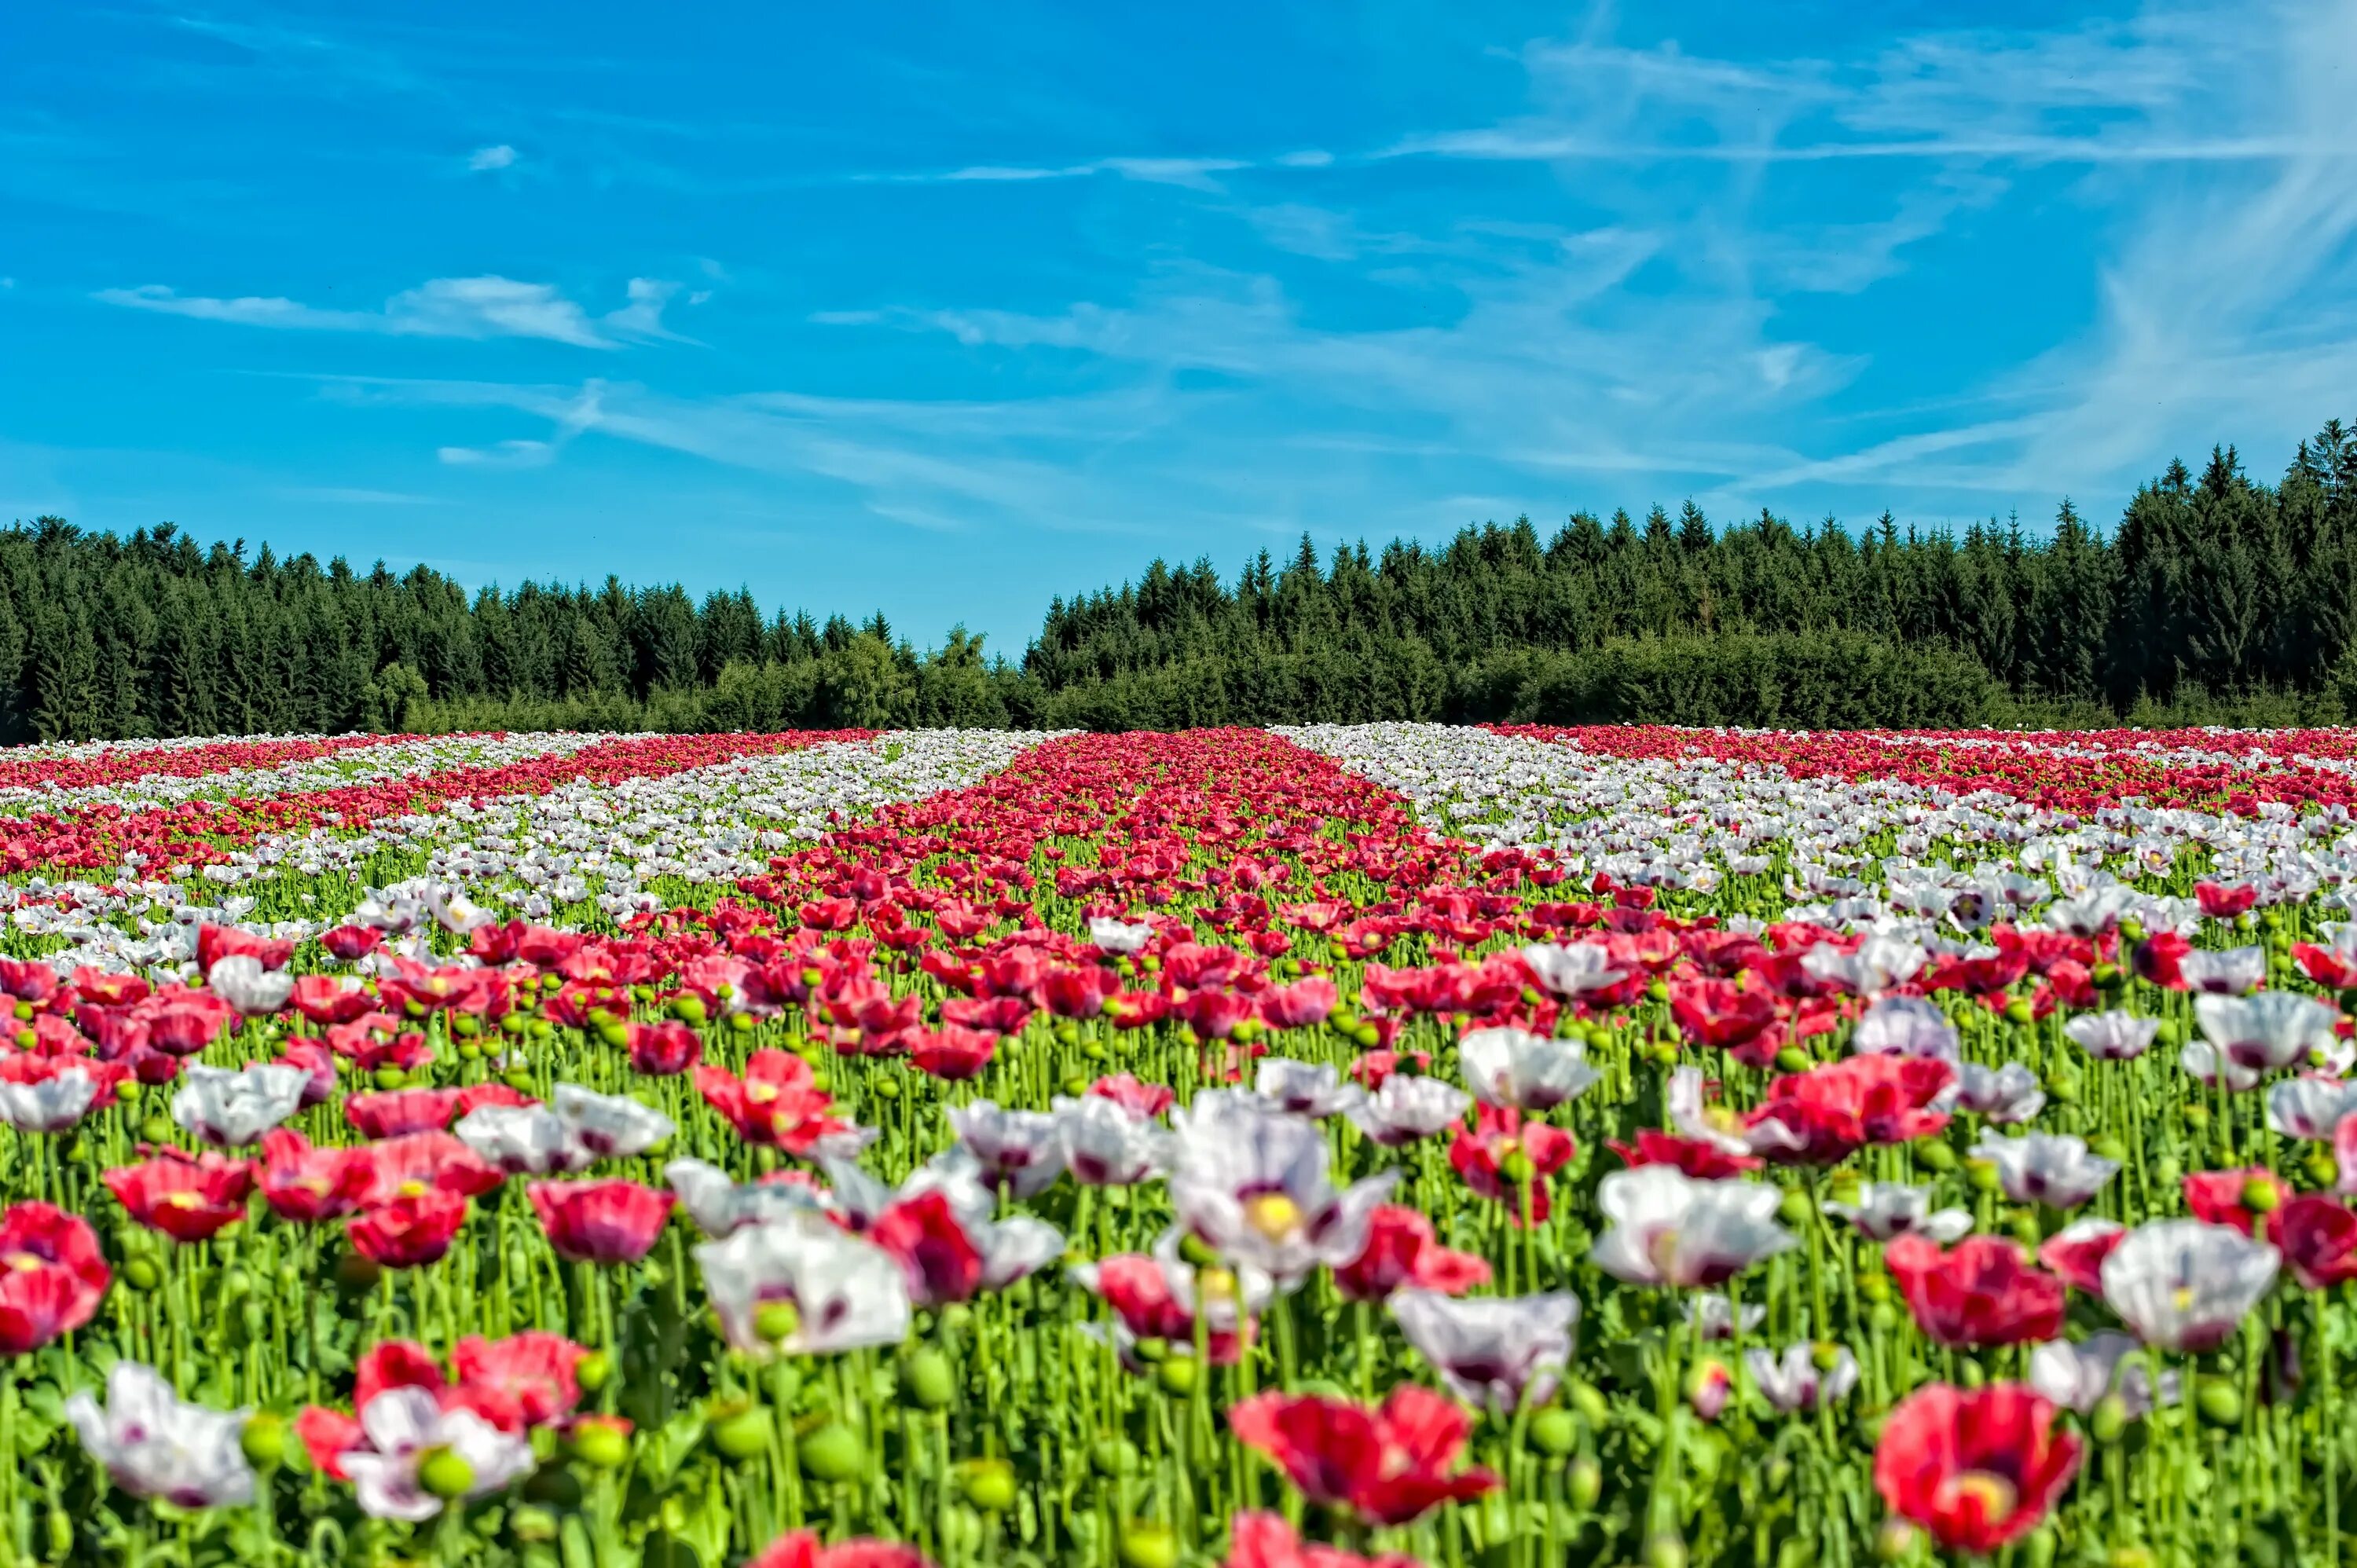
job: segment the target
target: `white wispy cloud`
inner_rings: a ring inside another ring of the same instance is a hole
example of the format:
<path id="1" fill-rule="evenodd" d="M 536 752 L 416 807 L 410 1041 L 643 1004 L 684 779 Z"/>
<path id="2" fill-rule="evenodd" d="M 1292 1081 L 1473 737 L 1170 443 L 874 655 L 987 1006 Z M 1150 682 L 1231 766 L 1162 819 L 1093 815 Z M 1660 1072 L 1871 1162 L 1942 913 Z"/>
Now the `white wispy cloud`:
<path id="1" fill-rule="evenodd" d="M 468 157 L 468 167 L 471 172 L 491 172 L 507 169 L 517 163 L 519 156 L 517 150 L 511 145 L 501 144 L 477 148 Z"/>
<path id="2" fill-rule="evenodd" d="M 662 327 L 661 312 L 677 285 L 653 279 L 630 279 L 627 305 L 596 317 L 552 285 L 485 275 L 436 279 L 395 295 L 379 311 L 324 308 L 280 296 L 223 297 L 183 295 L 163 284 L 99 290 L 92 296 L 102 303 L 190 318 L 282 329 L 354 332 L 479 339 L 501 338 L 534 338 L 594 349 L 614 349 L 630 340 L 675 337 Z"/>

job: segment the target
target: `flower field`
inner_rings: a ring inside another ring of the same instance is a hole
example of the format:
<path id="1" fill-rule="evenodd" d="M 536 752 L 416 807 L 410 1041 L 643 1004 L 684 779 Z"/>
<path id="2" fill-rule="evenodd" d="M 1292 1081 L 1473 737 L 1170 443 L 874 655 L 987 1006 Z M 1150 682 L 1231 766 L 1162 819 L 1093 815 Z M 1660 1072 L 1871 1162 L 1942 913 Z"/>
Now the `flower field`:
<path id="1" fill-rule="evenodd" d="M 885 1568 L 977 1563 L 1282 1568 L 1999 1561 L 2027 1565 L 2330 1564 L 2357 1553 L 2357 732 L 1823 733 L 1392 725 L 1089 736 L 971 732 L 277 738 L 33 747 L 0 755 L 0 978 L 16 1023 L 1 1059 L 0 1563 Z"/>

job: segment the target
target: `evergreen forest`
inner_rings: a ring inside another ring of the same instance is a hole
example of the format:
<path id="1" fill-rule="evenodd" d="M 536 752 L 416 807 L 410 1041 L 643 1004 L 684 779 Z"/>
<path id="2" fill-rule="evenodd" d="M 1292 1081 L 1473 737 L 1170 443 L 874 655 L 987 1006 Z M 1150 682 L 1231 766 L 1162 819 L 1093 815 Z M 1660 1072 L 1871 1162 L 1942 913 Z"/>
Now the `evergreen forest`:
<path id="1" fill-rule="evenodd" d="M 1466 528 L 1437 549 L 1408 541 L 1257 557 L 1227 580 L 1211 561 L 1151 563 L 1133 582 L 1058 599 L 1020 659 L 992 655 L 961 628 L 921 652 L 885 619 L 765 610 L 745 591 L 693 597 L 679 586 L 532 583 L 472 592 L 423 565 L 401 574 L 194 539 L 167 523 L 116 537 L 46 516 L 0 531 L 0 737 L 17 740 L 301 732 L 544 728 L 699 730 L 954 725 L 1120 729 L 1396 718 L 1725 724 L 1813 727 L 2333 722 L 2357 714 L 2357 431 L 2334 421 L 2300 447 L 2276 483 L 2252 478 L 2232 448 L 2214 449 L 2199 473 L 2174 461 L 2106 528 L 2062 502 L 2050 527 L 1991 521 L 1954 532 L 1880 518 L 1861 529 L 1772 516 L 1722 523 L 1695 508 L 1574 516 L 1548 535 L 1526 520 Z"/>

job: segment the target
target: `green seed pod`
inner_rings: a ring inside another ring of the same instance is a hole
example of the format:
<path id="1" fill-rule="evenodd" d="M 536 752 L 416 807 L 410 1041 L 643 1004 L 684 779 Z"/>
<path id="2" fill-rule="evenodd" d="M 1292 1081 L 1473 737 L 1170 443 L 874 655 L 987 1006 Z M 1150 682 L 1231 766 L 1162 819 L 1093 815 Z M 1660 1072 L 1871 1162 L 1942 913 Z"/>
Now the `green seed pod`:
<path id="1" fill-rule="evenodd" d="M 462 1062 L 473 1062 L 480 1060 L 483 1055 L 482 1047 L 471 1040 L 462 1040 L 457 1048 L 457 1055 Z"/>
<path id="2" fill-rule="evenodd" d="M 126 1105 L 134 1104 L 140 1099 L 145 1089 L 145 1085 L 135 1078 L 117 1084 L 115 1090 L 116 1100 Z"/>
<path id="3" fill-rule="evenodd" d="M 468 1014 L 452 1014 L 450 1020 L 450 1029 L 454 1035 L 463 1039 L 469 1038 L 479 1035 L 481 1031 L 481 1022 L 478 1016 Z"/>
<path id="4" fill-rule="evenodd" d="M 150 1116 L 143 1121 L 140 1127 L 140 1137 L 146 1142 L 158 1144 L 167 1144 L 171 1141 L 175 1128 L 174 1123 L 163 1116 Z"/>
<path id="5" fill-rule="evenodd" d="M 1780 1219 L 1786 1224 L 1792 1226 L 1805 1226 L 1813 1215 L 1813 1206 L 1808 1193 L 1798 1187 L 1786 1189 L 1779 1203 L 1778 1211 Z"/>
<path id="6" fill-rule="evenodd" d="M 1994 1162 L 1974 1157 L 1965 1162 L 1965 1174 L 1967 1184 L 1976 1192 L 1993 1194 L 1999 1190 L 2001 1184 L 2000 1173 Z"/>
<path id="7" fill-rule="evenodd" d="M 400 1068 L 387 1065 L 379 1067 L 372 1075 L 372 1080 L 377 1090 L 389 1091 L 401 1088 L 405 1080 L 405 1075 Z"/>
<path id="8" fill-rule="evenodd" d="M 2242 1197 L 2244 1209 L 2255 1214 L 2270 1213 L 2280 1206 L 2284 1196 L 2278 1184 L 2272 1177 L 2257 1176 L 2245 1183 Z"/>
<path id="9" fill-rule="evenodd" d="M 614 1362 L 608 1354 L 601 1350 L 594 1350 L 580 1359 L 575 1369 L 576 1384 L 585 1391 L 593 1393 L 600 1390 L 611 1380 Z"/>
<path id="10" fill-rule="evenodd" d="M 1574 1461 L 1567 1470 L 1567 1497 L 1575 1508 L 1584 1512 L 1593 1509 L 1600 1497 L 1603 1477 L 1600 1465 L 1593 1458 L 1584 1456 Z"/>
<path id="11" fill-rule="evenodd" d="M 866 1468 L 867 1456 L 856 1433 L 841 1423 L 831 1422 L 802 1438 L 796 1446 L 802 1470 L 813 1478 L 823 1482 L 843 1482 L 856 1477 Z"/>
<path id="12" fill-rule="evenodd" d="M 1952 1172 L 1959 1163 L 1955 1151 L 1946 1143 L 1932 1140 L 1912 1144 L 1914 1161 L 1927 1170 L 1939 1173 Z"/>
<path id="13" fill-rule="evenodd" d="M 1104 1438 L 1092 1444 L 1091 1449 L 1091 1465 L 1100 1474 L 1109 1477 L 1117 1477 L 1135 1473 L 1139 1466 L 1140 1455 L 1135 1444 L 1125 1438 Z"/>
<path id="14" fill-rule="evenodd" d="M 135 1291 L 145 1292 L 155 1290 L 161 1283 L 160 1270 L 154 1261 L 145 1256 L 135 1256 L 126 1261 L 121 1268 L 120 1274 L 124 1283 Z"/>
<path id="15" fill-rule="evenodd" d="M 2018 1026 L 2027 1026 L 2035 1021 L 2034 1006 L 2029 1000 L 2017 997 L 2007 1003 L 2003 1014 L 2008 1022 Z"/>
<path id="16" fill-rule="evenodd" d="M 1064 1094 L 1072 1098 L 1080 1098 L 1085 1094 L 1091 1081 L 1085 1074 L 1075 1072 L 1064 1078 L 1060 1086 Z"/>
<path id="17" fill-rule="evenodd" d="M 287 1428 L 284 1420 L 273 1412 L 262 1412 L 249 1418 L 241 1432 L 241 1448 L 248 1461 L 258 1468 L 266 1469 L 279 1465 L 285 1457 Z"/>
<path id="18" fill-rule="evenodd" d="M 589 1418 L 576 1422 L 571 1434 L 571 1444 L 574 1454 L 585 1464 L 598 1469 L 617 1469 L 629 1460 L 630 1450 L 630 1439 L 619 1424 L 608 1419 Z"/>
<path id="19" fill-rule="evenodd" d="M 740 1462 L 754 1458 L 766 1452 L 770 1440 L 771 1423 L 762 1411 L 749 1408 L 738 1411 L 712 1423 L 706 1431 L 712 1446 L 726 1458 Z"/>
<path id="20" fill-rule="evenodd" d="M 1779 1050 L 1775 1058 L 1775 1064 L 1779 1070 L 1787 1073 L 1800 1073 L 1808 1071 L 1815 1063 L 1807 1051 L 1796 1046 L 1788 1046 Z"/>
<path id="21" fill-rule="evenodd" d="M 1372 1049 L 1380 1045 L 1382 1037 L 1380 1029 L 1374 1024 L 1368 1022 L 1360 1022 L 1349 1032 L 1354 1044 L 1362 1048 Z"/>
<path id="22" fill-rule="evenodd" d="M 708 1014 L 701 997 L 690 993 L 683 993 L 671 1000 L 669 1010 L 673 1017 L 694 1027 L 701 1028 L 708 1023 Z"/>
<path id="23" fill-rule="evenodd" d="M 1896 1331 L 1903 1320 L 1901 1315 L 1889 1300 L 1875 1304 L 1867 1315 L 1870 1326 L 1878 1333 L 1889 1333 Z"/>
<path id="24" fill-rule="evenodd" d="M 1125 1568 L 1177 1568 L 1180 1557 L 1179 1545 L 1176 1533 L 1168 1526 L 1146 1520 L 1132 1520 L 1123 1527 L 1118 1544 L 1120 1558 Z"/>
<path id="25" fill-rule="evenodd" d="M 2015 1214 L 2011 1219 L 2008 1228 L 2015 1240 L 2026 1247 L 2036 1248 L 2043 1240 L 2040 1220 L 2034 1212 L 2024 1210 Z"/>
<path id="26" fill-rule="evenodd" d="M 1688 1561 L 1688 1552 L 1684 1541 L 1674 1532 L 1664 1531 L 1650 1535 L 1645 1544 L 1645 1568 L 1684 1568 Z"/>
<path id="27" fill-rule="evenodd" d="M 1017 1481 L 1012 1466 L 1003 1459 L 979 1459 L 959 1466 L 958 1478 L 961 1493 L 970 1505 L 986 1513 L 1004 1512 L 1014 1507 L 1017 1499 Z"/>
<path id="28" fill-rule="evenodd" d="M 2051 1568 L 2059 1549 L 2059 1537 L 2050 1525 L 2031 1533 L 2023 1542 L 2022 1560 L 2026 1568 Z"/>
<path id="29" fill-rule="evenodd" d="M 512 1012 L 501 1016 L 499 1026 L 502 1033 L 511 1037 L 521 1036 L 526 1033 L 529 1021 L 521 1014 Z"/>
<path id="30" fill-rule="evenodd" d="M 1577 1419 L 1568 1412 L 1560 1408 L 1548 1408 L 1538 1412 L 1529 1423 L 1528 1434 L 1531 1444 L 1541 1453 L 1555 1457 L 1566 1457 L 1575 1450 L 1579 1436 Z"/>
<path id="31" fill-rule="evenodd" d="M 1173 1356 L 1164 1360 L 1157 1369 L 1157 1380 L 1166 1391 L 1176 1396 L 1184 1397 L 1191 1394 L 1197 1386 L 1200 1371 L 1194 1358 L 1190 1356 Z"/>
<path id="32" fill-rule="evenodd" d="M 416 1473 L 418 1484 L 428 1495 L 447 1500 L 464 1498 L 474 1487 L 476 1478 L 473 1467 L 464 1457 L 449 1448 L 440 1448 L 429 1452 L 419 1463 Z"/>
<path id="33" fill-rule="evenodd" d="M 2212 1378 L 2202 1380 L 2196 1396 L 2197 1408 L 2202 1418 L 2218 1426 L 2232 1426 L 2239 1423 L 2243 1412 L 2243 1397 L 2233 1384 L 2222 1379 Z"/>
<path id="34" fill-rule="evenodd" d="M 732 1032 L 739 1034 L 750 1034 L 757 1026 L 757 1020 L 749 1014 L 741 1012 L 729 1015 L 727 1018 L 727 1026 Z"/>
<path id="35" fill-rule="evenodd" d="M 1601 1391 L 1593 1384 L 1583 1380 L 1574 1380 L 1567 1385 L 1566 1395 L 1571 1408 L 1589 1428 L 1601 1430 L 1609 1424 L 1610 1413 L 1609 1402 Z"/>
<path id="36" fill-rule="evenodd" d="M 2128 1155 L 2126 1142 L 2116 1135 L 2105 1133 L 2089 1139 L 2089 1150 L 2100 1157 L 2118 1161 L 2125 1161 Z"/>
<path id="37" fill-rule="evenodd" d="M 1648 984 L 1646 993 L 1649 999 L 1655 1004 L 1666 1003 L 1670 997 L 1669 986 L 1665 981 L 1655 979 Z"/>
<path id="38" fill-rule="evenodd" d="M 2129 1421 L 2128 1408 L 2124 1398 L 2116 1393 L 2110 1393 L 2099 1400 L 2090 1415 L 2089 1431 L 2097 1442 L 2107 1444 L 2117 1441 L 2124 1435 Z"/>
<path id="39" fill-rule="evenodd" d="M 950 1360 L 941 1351 L 928 1348 L 912 1354 L 904 1366 L 900 1387 L 904 1399 L 916 1409 L 934 1411 L 947 1408 L 955 1399 L 955 1378 Z"/>
<path id="40" fill-rule="evenodd" d="M 531 1070 L 521 1065 L 509 1068 L 502 1075 L 502 1079 L 510 1088 L 521 1092 L 531 1092 L 535 1083 Z"/>

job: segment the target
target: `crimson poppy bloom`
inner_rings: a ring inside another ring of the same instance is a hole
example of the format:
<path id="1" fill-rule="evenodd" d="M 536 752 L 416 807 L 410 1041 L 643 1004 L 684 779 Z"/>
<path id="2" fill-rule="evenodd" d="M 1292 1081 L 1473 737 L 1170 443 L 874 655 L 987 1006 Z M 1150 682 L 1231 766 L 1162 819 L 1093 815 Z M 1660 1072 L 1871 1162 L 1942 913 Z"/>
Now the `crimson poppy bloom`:
<path id="1" fill-rule="evenodd" d="M 1175 1090 L 1168 1086 L 1143 1082 L 1128 1072 L 1100 1077 L 1086 1090 L 1086 1095 L 1113 1101 L 1138 1120 L 1149 1120 L 1168 1111 L 1176 1101 Z"/>
<path id="2" fill-rule="evenodd" d="M 453 1089 L 407 1089 L 389 1091 L 357 1094 L 349 1097 L 345 1105 L 347 1122 L 365 1137 L 373 1140 L 447 1128 L 457 1110 L 458 1091 Z"/>
<path id="3" fill-rule="evenodd" d="M 1273 987 L 1262 993 L 1258 1000 L 1259 1015 L 1268 1026 L 1278 1029 L 1309 1027 L 1325 1023 L 1339 1003 L 1339 993 L 1334 983 L 1322 977 L 1312 977 L 1284 987 Z"/>
<path id="4" fill-rule="evenodd" d="M 981 1288 L 985 1259 L 943 1193 L 935 1189 L 891 1204 L 868 1230 L 868 1239 L 899 1259 L 909 1277 L 912 1299 L 933 1305 L 968 1300 Z"/>
<path id="5" fill-rule="evenodd" d="M 515 1432 L 552 1423 L 570 1413 L 581 1400 L 576 1369 L 587 1348 L 560 1335 L 537 1330 L 517 1333 L 494 1342 L 473 1335 L 460 1339 L 450 1355 L 457 1383 L 446 1398 L 445 1403 L 471 1410 L 503 1431 Z"/>
<path id="6" fill-rule="evenodd" d="M 301 1133 L 282 1126 L 264 1133 L 261 1141 L 262 1158 L 258 1185 L 264 1200 L 280 1219 L 309 1224 L 343 1215 L 360 1207 L 371 1196 L 374 1176 L 364 1155 L 350 1148 L 313 1146 Z"/>
<path id="7" fill-rule="evenodd" d="M 458 1193 L 431 1187 L 393 1197 L 358 1214 L 348 1224 L 347 1234 L 358 1251 L 382 1266 L 400 1270 L 435 1263 L 447 1254 L 468 1212 L 468 1200 Z"/>
<path id="8" fill-rule="evenodd" d="M 2073 1434 L 2054 1430 L 2055 1406 L 2022 1385 L 1994 1384 L 1969 1391 L 1941 1384 L 1921 1389 L 1900 1403 L 1886 1420 L 1877 1446 L 1874 1471 L 1876 1487 L 1892 1512 L 1923 1528 L 1946 1551 L 1987 1555 L 2034 1529 L 2069 1484 L 2081 1462 L 2081 1442 Z"/>
<path id="9" fill-rule="evenodd" d="M 2104 1294 L 2101 1273 L 2104 1262 L 2128 1234 L 2126 1228 L 2117 1222 L 2092 1217 L 2074 1222 L 2042 1243 L 2038 1253 L 2040 1262 L 2073 1288 L 2096 1296 Z"/>
<path id="10" fill-rule="evenodd" d="M 12 1206 L 0 1215 L 0 1355 L 18 1357 L 88 1323 L 103 1297 L 112 1279 L 94 1230 L 85 1219 L 41 1201 Z"/>
<path id="11" fill-rule="evenodd" d="M 253 1187 L 253 1167 L 244 1160 L 229 1160 L 210 1153 L 195 1158 L 175 1153 L 104 1172 L 103 1180 L 134 1220 L 185 1243 L 208 1239 L 245 1216 L 247 1198 Z"/>
<path id="12" fill-rule="evenodd" d="M 2303 1288 L 2319 1291 L 2357 1278 L 2357 1213 L 2337 1198 L 2319 1194 L 2305 1194 L 2288 1199 L 2268 1215 L 2268 1240 L 2277 1248 Z"/>
<path id="13" fill-rule="evenodd" d="M 1446 1396 L 1417 1385 L 1405 1384 L 1394 1389 L 1377 1410 L 1330 1398 L 1267 1392 L 1244 1401 L 1228 1412 L 1229 1424 L 1240 1441 L 1274 1459 L 1307 1498 L 1329 1507 L 1346 1508 L 1372 1524 L 1393 1527 L 1412 1521 L 1437 1506 L 1485 1495 L 1500 1484 L 1494 1473 L 1479 1466 L 1450 1473 L 1470 1435 L 1471 1415 Z"/>
<path id="14" fill-rule="evenodd" d="M 1236 1514 L 1231 1522 L 1231 1550 L 1222 1568 L 1423 1568 L 1419 1560 L 1404 1553 L 1385 1552 L 1365 1557 L 1340 1548 L 1304 1541 L 1280 1513 L 1246 1511 Z"/>
<path id="15" fill-rule="evenodd" d="M 2253 1182 L 2269 1183 L 2278 1197 L 2285 1191 L 2285 1184 L 2265 1166 L 2252 1166 L 2235 1170 L 2191 1172 L 2182 1177 L 2181 1189 L 2190 1214 L 2206 1223 L 2233 1227 L 2246 1236 L 2254 1236 L 2260 1215 L 2247 1201 Z"/>
<path id="16" fill-rule="evenodd" d="M 431 1189 L 449 1191 L 463 1197 L 479 1196 L 500 1185 L 504 1176 L 453 1134 L 434 1130 L 376 1141 L 349 1152 L 370 1171 L 369 1204 L 382 1202 L 404 1194 L 414 1195 Z"/>
<path id="17" fill-rule="evenodd" d="M 1570 1161 L 1577 1150 L 1572 1135 L 1541 1121 L 1525 1123 L 1521 1111 L 1484 1104 L 1476 1107 L 1476 1124 L 1472 1129 L 1458 1128 L 1448 1151 L 1451 1166 L 1475 1193 L 1507 1206 L 1520 1222 L 1541 1223 L 1547 1218 L 1550 1203 L 1544 1179 Z M 1531 1189 L 1531 1212 L 1526 1218 L 1520 1213 L 1523 1176 L 1506 1167 L 1527 1162 Z"/>
<path id="18" fill-rule="evenodd" d="M 807 1155 L 823 1137 L 845 1131 L 846 1124 L 828 1115 L 832 1101 L 826 1093 L 813 1087 L 813 1069 L 800 1058 L 780 1049 L 765 1048 L 752 1052 L 742 1079 L 709 1063 L 694 1069 L 694 1084 L 704 1099 L 729 1121 L 740 1137 L 754 1144 L 773 1145 L 796 1155 Z"/>
<path id="19" fill-rule="evenodd" d="M 802 1530 L 781 1536 L 747 1563 L 745 1568 L 932 1568 L 920 1550 L 902 1542 L 868 1538 L 856 1538 L 823 1547 L 815 1531 Z"/>
<path id="20" fill-rule="evenodd" d="M 1741 985 L 1730 980 L 1701 979 L 1674 987 L 1669 1003 L 1673 1018 L 1684 1036 L 1695 1043 L 1732 1050 L 1749 1044 L 1777 1021 L 1774 1000 L 1764 987 Z"/>
<path id="21" fill-rule="evenodd" d="M 630 1025 L 627 1035 L 627 1048 L 632 1070 L 650 1076 L 673 1076 L 684 1072 L 701 1060 L 703 1041 L 687 1024 L 674 1021 L 651 1025 Z"/>
<path id="22" fill-rule="evenodd" d="M 1378 1205 L 1369 1212 L 1366 1241 L 1358 1257 L 1332 1271 L 1336 1286 L 1348 1300 L 1382 1301 L 1399 1289 L 1411 1287 L 1456 1295 L 1489 1281 L 1491 1268 L 1485 1259 L 1440 1245 L 1432 1221 L 1416 1209 L 1396 1205 Z"/>
<path id="23" fill-rule="evenodd" d="M 625 1179 L 579 1181 L 547 1181 L 530 1184 L 526 1193 L 558 1255 L 573 1261 L 606 1264 L 637 1262 L 645 1256 L 662 1232 L 674 1201 L 672 1194 Z"/>
<path id="24" fill-rule="evenodd" d="M 1871 1054 L 1846 1058 L 1772 1080 L 1763 1101 L 1744 1118 L 1756 1152 L 1781 1164 L 1832 1164 L 1869 1143 L 1895 1144 L 1932 1135 L 1945 1128 L 1950 1117 L 1945 1106 L 1956 1079 L 1953 1067 L 1937 1059 Z"/>
<path id="25" fill-rule="evenodd" d="M 1726 1179 L 1760 1167 L 1763 1162 L 1754 1157 L 1732 1154 L 1706 1140 L 1686 1137 L 1653 1129 L 1640 1129 L 1633 1145 L 1615 1139 L 1607 1144 L 1630 1167 L 1658 1164 L 1672 1165 L 1696 1179 Z"/>
<path id="26" fill-rule="evenodd" d="M 1911 1233 L 1896 1238 L 1885 1250 L 1884 1262 L 1921 1328 L 1932 1340 L 1949 1347 L 1993 1346 L 2049 1340 L 2060 1334 L 2067 1294 L 2061 1279 L 2026 1265 L 2018 1244 L 1992 1236 L 1967 1236 L 1946 1252 L 1926 1236 Z"/>
<path id="27" fill-rule="evenodd" d="M 999 1038 L 993 1034 L 952 1024 L 934 1031 L 915 1030 L 909 1037 L 909 1055 L 913 1065 L 929 1075 L 948 1081 L 964 1081 L 979 1076 L 991 1061 Z"/>
<path id="28" fill-rule="evenodd" d="M 319 939 L 321 945 L 337 960 L 346 962 L 354 961 L 373 950 L 382 942 L 382 932 L 371 928 L 346 925 L 325 931 Z"/>

